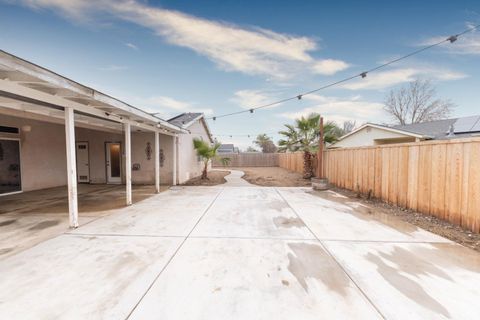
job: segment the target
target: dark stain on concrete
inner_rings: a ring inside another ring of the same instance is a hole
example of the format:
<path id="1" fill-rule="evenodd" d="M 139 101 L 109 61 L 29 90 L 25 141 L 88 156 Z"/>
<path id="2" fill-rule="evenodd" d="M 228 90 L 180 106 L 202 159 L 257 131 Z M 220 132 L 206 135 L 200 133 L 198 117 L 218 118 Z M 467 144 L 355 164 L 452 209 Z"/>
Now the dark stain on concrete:
<path id="1" fill-rule="evenodd" d="M 289 286 L 289 281 L 285 280 L 283 280 L 281 281 L 284 286 Z"/>
<path id="2" fill-rule="evenodd" d="M 396 246 L 392 252 L 388 254 L 383 252 L 379 252 L 379 256 L 389 261 L 398 266 L 401 271 L 416 277 L 423 275 L 427 276 L 434 275 L 453 282 L 453 279 L 446 273 L 430 260 L 425 259 L 425 257 L 420 256 L 405 249 L 400 247 Z"/>
<path id="3" fill-rule="evenodd" d="M 28 229 L 29 230 L 41 230 L 58 225 L 61 222 L 58 220 L 51 220 L 47 221 L 43 221 L 41 222 L 36 224 Z"/>
<path id="4" fill-rule="evenodd" d="M 222 287 L 217 287 L 212 291 L 214 292 L 218 292 L 222 290 Z"/>
<path id="5" fill-rule="evenodd" d="M 282 216 L 278 216 L 273 218 L 273 221 L 277 228 L 290 228 L 294 227 L 301 228 L 305 227 L 305 225 L 301 219 L 295 217 L 287 218 Z"/>
<path id="6" fill-rule="evenodd" d="M 303 243 L 289 243 L 288 245 L 293 253 L 289 253 L 288 256 L 289 262 L 288 269 L 295 277 L 304 290 L 308 292 L 307 278 L 315 279 L 323 283 L 328 289 L 337 293 L 342 296 L 346 296 L 348 294 L 349 280 L 347 277 L 330 256 L 325 252 L 321 246 L 315 244 Z"/>
<path id="7" fill-rule="evenodd" d="M 417 263 L 418 257 L 414 260 L 407 254 L 403 251 L 396 248 L 391 254 L 380 253 L 380 255 L 376 255 L 372 253 L 368 253 L 366 256 L 367 260 L 373 263 L 377 266 L 377 270 L 382 277 L 400 293 L 409 299 L 438 314 L 440 314 L 447 318 L 451 318 L 448 311 L 445 307 L 426 292 L 420 284 L 408 277 L 402 274 L 402 272 L 412 275 L 416 277 L 421 274 L 427 274 L 431 273 L 445 277 L 444 273 L 440 271 L 436 267 L 428 266 L 428 263 Z M 383 261 L 382 258 L 387 259 L 394 263 L 402 261 L 398 269 L 390 266 Z M 428 269 L 423 269 L 426 265 Z"/>
<path id="8" fill-rule="evenodd" d="M 332 205 L 337 204 L 342 205 L 335 207 L 335 210 L 353 215 L 358 218 L 367 221 L 375 221 L 380 222 L 406 235 L 409 235 L 419 230 L 417 226 L 403 221 L 396 217 L 386 213 L 380 208 L 371 207 L 363 204 L 353 199 L 339 195 L 331 191 L 308 191 L 307 193 L 322 199 L 326 202 L 319 205 L 319 211 L 321 211 L 323 206 L 326 209 L 332 209 Z"/>
<path id="9" fill-rule="evenodd" d="M 8 220 L 6 221 L 0 222 L 0 227 L 7 226 L 12 224 L 16 222 L 16 219 L 10 219 L 12 220 Z"/>
<path id="10" fill-rule="evenodd" d="M 285 201 L 281 200 L 274 200 L 268 202 L 268 207 L 269 209 L 273 209 L 280 212 L 289 208 L 287 203 Z"/>
<path id="11" fill-rule="evenodd" d="M 4 248 L 0 249 L 0 255 L 3 255 L 8 253 L 12 251 L 13 251 L 14 248 Z"/>

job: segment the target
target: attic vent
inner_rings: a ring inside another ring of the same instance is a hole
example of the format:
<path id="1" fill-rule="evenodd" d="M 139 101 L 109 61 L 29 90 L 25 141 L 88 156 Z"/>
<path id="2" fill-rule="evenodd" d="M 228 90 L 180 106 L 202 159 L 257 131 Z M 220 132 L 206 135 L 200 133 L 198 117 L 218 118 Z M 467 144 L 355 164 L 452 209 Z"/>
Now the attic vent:
<path id="1" fill-rule="evenodd" d="M 0 126 L 0 133 L 8 133 L 17 134 L 19 133 L 19 129 L 15 127 Z"/>

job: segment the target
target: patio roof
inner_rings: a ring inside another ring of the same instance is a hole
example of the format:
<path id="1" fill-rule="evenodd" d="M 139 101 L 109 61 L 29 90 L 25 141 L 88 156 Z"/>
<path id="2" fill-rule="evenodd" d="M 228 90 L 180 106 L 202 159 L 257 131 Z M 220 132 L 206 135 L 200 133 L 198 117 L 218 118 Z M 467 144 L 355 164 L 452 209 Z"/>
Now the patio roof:
<path id="1" fill-rule="evenodd" d="M 122 124 L 127 123 L 135 127 L 151 131 L 158 131 L 164 134 L 188 133 L 188 131 L 133 106 L 99 91 L 83 85 L 40 66 L 17 57 L 4 51 L 0 50 L 0 105 L 2 109 L 14 110 L 23 114 L 28 113 L 56 119 L 64 119 L 64 107 L 72 107 L 75 111 L 75 123 L 82 126 L 102 128 L 108 130 L 122 131 Z"/>

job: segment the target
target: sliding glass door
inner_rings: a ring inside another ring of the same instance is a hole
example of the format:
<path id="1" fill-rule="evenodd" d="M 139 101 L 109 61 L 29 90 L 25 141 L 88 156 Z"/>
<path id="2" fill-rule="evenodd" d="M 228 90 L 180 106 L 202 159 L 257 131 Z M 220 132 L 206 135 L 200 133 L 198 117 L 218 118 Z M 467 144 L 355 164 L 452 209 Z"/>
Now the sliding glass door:
<path id="1" fill-rule="evenodd" d="M 12 140 L 4 139 L 0 138 L 0 195 L 3 194 L 20 191 L 22 190 L 21 185 L 20 158 L 20 142 L 17 140 Z"/>

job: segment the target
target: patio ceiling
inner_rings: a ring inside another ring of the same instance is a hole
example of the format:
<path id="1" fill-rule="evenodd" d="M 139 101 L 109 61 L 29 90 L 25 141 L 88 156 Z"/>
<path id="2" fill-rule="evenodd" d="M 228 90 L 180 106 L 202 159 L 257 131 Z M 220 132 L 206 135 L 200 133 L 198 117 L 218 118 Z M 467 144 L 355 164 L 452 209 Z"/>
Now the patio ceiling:
<path id="1" fill-rule="evenodd" d="M 166 121 L 128 104 L 91 88 L 85 86 L 39 66 L 0 50 L 0 113 L 5 113 L 8 108 L 8 114 L 23 116 L 27 113 L 46 120 L 61 120 L 65 118 L 64 107 L 74 108 L 76 125 L 91 128 L 98 128 L 104 130 L 122 131 L 122 124 L 127 123 L 141 130 L 156 131 L 166 134 L 186 133 L 188 131 L 171 124 Z"/>

